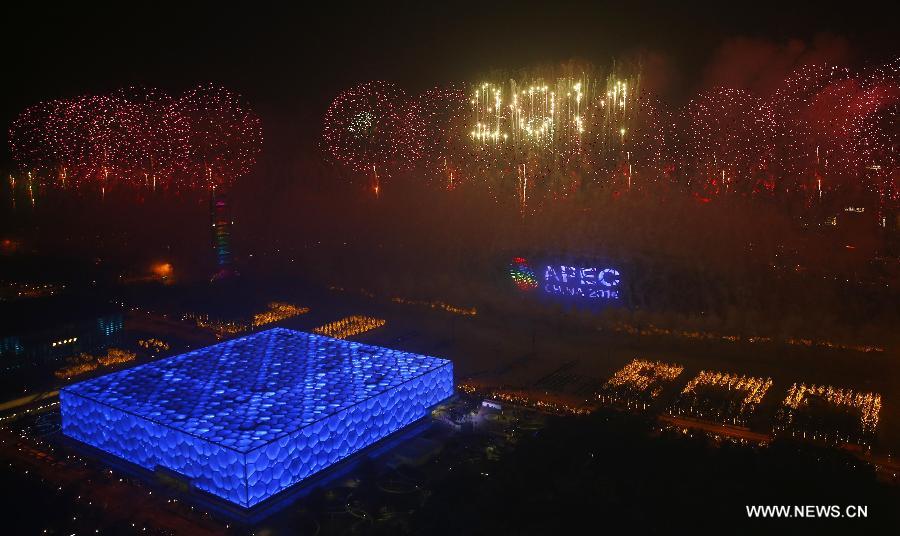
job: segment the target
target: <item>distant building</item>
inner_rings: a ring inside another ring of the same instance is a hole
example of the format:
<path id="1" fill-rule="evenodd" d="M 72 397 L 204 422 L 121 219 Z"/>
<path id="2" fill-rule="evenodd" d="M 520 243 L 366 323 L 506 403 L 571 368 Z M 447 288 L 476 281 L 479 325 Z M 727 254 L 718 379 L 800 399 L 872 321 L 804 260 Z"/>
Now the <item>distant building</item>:
<path id="1" fill-rule="evenodd" d="M 92 353 L 120 343 L 124 320 L 121 313 L 100 313 L 94 312 L 85 314 L 81 319 L 72 315 L 37 315 L 3 326 L 5 333 L 0 334 L 0 360 L 3 370 L 12 370 L 30 366 L 38 366 L 56 363 L 79 353 Z"/>

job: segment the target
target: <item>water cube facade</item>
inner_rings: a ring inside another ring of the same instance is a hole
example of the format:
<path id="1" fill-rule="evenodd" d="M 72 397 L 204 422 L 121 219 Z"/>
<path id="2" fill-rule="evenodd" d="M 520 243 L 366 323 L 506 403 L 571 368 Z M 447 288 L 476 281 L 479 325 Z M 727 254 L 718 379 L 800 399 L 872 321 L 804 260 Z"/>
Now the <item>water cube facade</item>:
<path id="1" fill-rule="evenodd" d="M 447 360 L 290 330 L 275 328 L 68 386 L 59 391 L 64 435 L 150 470 L 161 468 L 178 473 L 191 482 L 194 487 L 248 508 L 328 467 L 421 418 L 434 406 L 454 394 L 452 363 Z"/>

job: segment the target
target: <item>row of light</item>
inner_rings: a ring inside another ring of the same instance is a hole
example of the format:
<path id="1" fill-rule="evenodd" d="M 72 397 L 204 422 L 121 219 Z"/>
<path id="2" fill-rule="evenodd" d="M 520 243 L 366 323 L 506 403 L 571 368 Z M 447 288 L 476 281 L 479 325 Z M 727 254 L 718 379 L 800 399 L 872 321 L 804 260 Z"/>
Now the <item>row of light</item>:
<path id="1" fill-rule="evenodd" d="M 810 396 L 820 397 L 829 403 L 836 406 L 846 406 L 854 408 L 860 411 L 861 427 L 864 432 L 874 432 L 878 424 L 882 400 L 880 395 L 875 393 L 861 393 L 848 389 L 837 388 L 830 386 L 822 386 L 799 384 L 795 383 L 791 387 L 783 405 L 790 410 L 796 410 L 807 403 Z"/>
<path id="2" fill-rule="evenodd" d="M 808 404 L 809 396 L 820 397 L 831 405 L 855 408 L 860 413 L 860 430 L 865 434 L 873 434 L 877 428 L 882 401 L 881 396 L 875 393 L 862 393 L 830 386 L 820 386 L 794 383 L 783 403 L 783 410 L 778 414 L 782 423 L 775 426 L 775 430 L 788 429 L 793 417 L 793 412 Z M 649 392 L 651 398 L 655 398 L 662 391 L 659 382 L 673 380 L 684 370 L 681 366 L 666 363 L 635 359 L 617 372 L 606 383 L 598 396 L 601 401 L 620 400 L 613 390 L 625 386 L 640 393 Z M 723 373 L 702 371 L 683 389 L 682 394 L 692 394 L 699 385 L 719 386 L 737 390 L 746 390 L 747 394 L 741 405 L 758 404 L 772 383 L 770 379 L 753 378 Z M 830 436 L 827 432 L 813 433 L 813 437 Z M 634 403 L 629 396 L 625 398 L 630 408 Z M 841 437 L 843 441 L 850 441 L 849 437 Z M 801 432 L 791 431 L 794 436 Z M 806 438 L 806 431 L 801 434 Z"/>
<path id="3" fill-rule="evenodd" d="M 277 322 L 307 313 L 310 311 L 309 307 L 297 306 L 289 303 L 277 302 L 271 302 L 268 304 L 269 310 L 254 315 L 252 323 L 252 327 L 259 327 L 268 324 Z"/>
<path id="4" fill-rule="evenodd" d="M 464 316 L 473 316 L 477 315 L 477 308 L 473 307 L 469 307 L 457 306 L 436 300 L 434 301 L 412 300 L 399 297 L 393 297 L 391 301 L 398 304 L 425 306 L 435 309 L 440 309 L 453 314 Z"/>
<path id="5" fill-rule="evenodd" d="M 55 371 L 54 374 L 57 378 L 64 379 L 69 379 L 95 370 L 102 367 L 108 367 L 132 361 L 138 356 L 133 352 L 116 348 L 108 348 L 106 356 L 94 356 L 89 354 L 83 353 L 73 358 L 71 364 Z"/>
<path id="6" fill-rule="evenodd" d="M 699 386 L 706 386 L 723 387 L 729 390 L 745 391 L 746 395 L 742 401 L 743 405 L 751 405 L 758 404 L 773 383 L 772 378 L 761 378 L 742 375 L 702 370 L 699 374 L 688 383 L 682 391 L 682 395 L 695 394 L 695 389 Z"/>
<path id="7" fill-rule="evenodd" d="M 747 336 L 723 334 L 710 331 L 688 330 L 679 330 L 659 327 L 653 324 L 649 324 L 638 326 L 624 322 L 618 322 L 611 327 L 612 331 L 643 336 L 670 336 L 689 339 L 718 340 L 729 342 L 770 343 L 776 341 L 772 337 L 756 335 Z M 867 344 L 847 344 L 824 340 L 816 340 L 805 338 L 797 338 L 791 337 L 783 340 L 786 344 L 795 346 L 818 347 L 841 350 L 848 350 L 866 353 L 875 352 L 879 353 L 884 351 L 883 347 Z"/>
<path id="8" fill-rule="evenodd" d="M 673 381 L 683 372 L 684 367 L 680 365 L 640 359 L 635 359 L 618 371 L 604 384 L 604 390 L 613 390 L 619 388 L 626 387 L 639 392 L 646 392 L 649 388 L 654 387 L 650 392 L 650 397 L 655 398 L 662 391 L 658 383 Z"/>
<path id="9" fill-rule="evenodd" d="M 344 339 L 361 334 L 385 325 L 386 320 L 366 316 L 354 315 L 324 325 L 316 328 L 312 331 L 315 333 L 338 339 Z"/>
<path id="10" fill-rule="evenodd" d="M 227 321 L 211 318 L 207 315 L 188 313 L 182 316 L 183 320 L 193 322 L 196 326 L 213 331 L 218 339 L 237 334 L 269 324 L 281 321 L 296 316 L 308 313 L 310 309 L 304 306 L 299 306 L 283 302 L 269 302 L 267 310 L 254 314 L 252 320 L 248 323 L 233 321 Z"/>

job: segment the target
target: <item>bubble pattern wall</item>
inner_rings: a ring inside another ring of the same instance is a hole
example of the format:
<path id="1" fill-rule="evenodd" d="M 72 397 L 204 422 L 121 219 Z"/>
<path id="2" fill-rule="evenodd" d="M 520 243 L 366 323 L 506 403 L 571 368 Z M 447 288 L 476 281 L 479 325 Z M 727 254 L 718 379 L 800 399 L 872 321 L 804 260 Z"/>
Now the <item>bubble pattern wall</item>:
<path id="1" fill-rule="evenodd" d="M 60 390 L 63 434 L 152 471 L 160 466 L 183 475 L 193 486 L 248 508 L 349 456 L 426 415 L 430 408 L 454 394 L 452 363 L 447 360 L 291 330 L 276 328 L 68 386 Z"/>

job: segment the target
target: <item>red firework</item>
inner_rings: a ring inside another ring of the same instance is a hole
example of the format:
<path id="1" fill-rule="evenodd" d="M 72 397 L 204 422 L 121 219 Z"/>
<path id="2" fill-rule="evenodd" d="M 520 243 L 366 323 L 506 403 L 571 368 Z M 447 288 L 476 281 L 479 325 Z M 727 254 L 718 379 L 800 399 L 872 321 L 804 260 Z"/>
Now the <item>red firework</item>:
<path id="1" fill-rule="evenodd" d="M 379 175 L 385 176 L 395 172 L 412 168 L 423 153 L 422 140 L 423 127 L 418 108 L 403 91 L 393 84 L 381 81 L 374 81 L 358 85 L 339 94 L 326 111 L 324 119 L 323 136 L 324 149 L 331 158 L 359 173 L 370 174 L 376 194 L 379 187 Z"/>
<path id="2" fill-rule="evenodd" d="M 111 184 L 127 177 L 126 163 L 121 152 L 126 135 L 126 121 L 123 121 L 123 103 L 120 99 L 102 94 L 101 96 L 84 96 L 72 100 L 65 115 L 65 123 L 57 127 L 65 130 L 56 136 L 61 139 L 68 162 L 66 166 L 68 178 L 73 184 L 97 186 L 102 189 Z"/>
<path id="3" fill-rule="evenodd" d="M 700 95 L 689 103 L 684 113 L 683 142 L 681 160 L 684 170 L 706 195 L 716 195 L 732 192 L 745 194 L 760 190 L 758 185 L 767 183 L 774 152 L 775 124 L 771 108 L 761 99 L 744 90 L 716 89 Z"/>
<path id="4" fill-rule="evenodd" d="M 862 138 L 868 160 L 866 167 L 867 186 L 877 194 L 882 201 L 900 201 L 900 58 L 874 70 L 866 79 L 865 86 L 871 91 L 878 91 L 880 106 L 863 121 Z"/>
<path id="5" fill-rule="evenodd" d="M 169 186 L 188 165 L 188 159 L 191 153 L 189 123 L 175 108 L 172 97 L 156 89 L 131 87 L 117 91 L 115 95 L 122 104 L 119 115 L 126 132 L 120 154 L 122 168 L 132 182 L 154 189 L 159 186 Z"/>
<path id="6" fill-rule="evenodd" d="M 260 118 L 235 94 L 224 88 L 213 85 L 204 85 L 191 90 L 176 101 L 169 117 L 173 123 L 185 120 L 188 137 L 188 154 L 181 178 L 188 186 L 213 187 L 230 185 L 236 178 L 246 174 L 252 169 L 261 150 L 262 140 L 262 130 Z"/>
<path id="7" fill-rule="evenodd" d="M 623 173 L 627 178 L 629 186 L 645 187 L 652 184 L 657 184 L 670 181 L 673 170 L 673 156 L 672 148 L 675 136 L 674 122 L 668 109 L 658 99 L 647 97 L 642 98 L 630 131 L 621 137 L 625 156 L 620 165 Z"/>
<path id="8" fill-rule="evenodd" d="M 462 182 L 467 154 L 466 120 L 469 104 L 464 90 L 457 87 L 434 87 L 419 95 L 417 102 L 423 126 L 423 164 L 425 172 L 430 176 L 437 177 L 446 189 L 453 190 Z"/>
<path id="9" fill-rule="evenodd" d="M 12 124 L 9 131 L 10 150 L 24 173 L 66 186 L 96 186 L 102 189 L 115 183 L 157 187 L 176 183 L 191 187 L 228 185 L 237 177 L 250 171 L 261 148 L 262 135 L 259 118 L 235 95 L 222 88 L 202 86 L 175 100 L 158 90 L 137 88 L 122 89 L 110 95 L 88 96 L 40 103 L 25 110 Z"/>
<path id="10" fill-rule="evenodd" d="M 770 100 L 778 126 L 777 169 L 780 175 L 786 182 L 785 187 L 792 191 L 811 189 L 822 191 L 824 172 L 831 150 L 827 139 L 823 139 L 820 128 L 829 121 L 824 117 L 816 117 L 812 112 L 813 104 L 821 93 L 834 84 L 850 80 L 850 74 L 847 69 L 828 65 L 814 65 L 803 67 L 793 72 L 782 84 Z"/>
<path id="11" fill-rule="evenodd" d="M 59 163 L 57 152 L 59 148 L 50 131 L 50 125 L 54 117 L 59 114 L 59 110 L 68 105 L 63 101 L 56 100 L 39 103 L 28 108 L 21 113 L 11 125 L 9 129 L 9 141 L 10 151 L 14 161 L 19 165 L 23 173 L 30 174 L 34 177 L 43 177 L 57 172 Z"/>
<path id="12" fill-rule="evenodd" d="M 427 162 L 428 167 L 444 168 L 445 164 L 444 160 L 453 157 L 453 153 L 460 150 L 466 142 L 466 121 L 469 104 L 464 89 L 452 86 L 450 87 L 435 87 L 424 92 L 417 98 L 418 108 L 423 124 L 423 155 Z"/>

